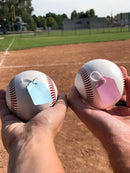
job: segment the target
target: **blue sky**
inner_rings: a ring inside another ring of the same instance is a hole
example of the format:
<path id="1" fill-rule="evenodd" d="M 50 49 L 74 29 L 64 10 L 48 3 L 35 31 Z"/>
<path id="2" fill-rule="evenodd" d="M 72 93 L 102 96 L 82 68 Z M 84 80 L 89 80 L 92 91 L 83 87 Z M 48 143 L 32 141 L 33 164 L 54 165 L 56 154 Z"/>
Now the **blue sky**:
<path id="1" fill-rule="evenodd" d="M 85 12 L 90 9 L 93 8 L 95 11 L 96 15 L 98 15 L 98 17 L 105 17 L 109 15 L 110 16 L 112 12 L 112 14 L 113 16 L 121 12 L 130 12 L 130 0 L 32 0 L 32 5 L 34 9 L 34 10 L 33 14 L 40 15 L 42 16 L 49 12 L 52 12 L 56 14 L 63 14 L 63 13 L 67 14 L 68 17 L 70 17 L 72 11 L 75 10 L 78 12 L 84 11 Z"/>

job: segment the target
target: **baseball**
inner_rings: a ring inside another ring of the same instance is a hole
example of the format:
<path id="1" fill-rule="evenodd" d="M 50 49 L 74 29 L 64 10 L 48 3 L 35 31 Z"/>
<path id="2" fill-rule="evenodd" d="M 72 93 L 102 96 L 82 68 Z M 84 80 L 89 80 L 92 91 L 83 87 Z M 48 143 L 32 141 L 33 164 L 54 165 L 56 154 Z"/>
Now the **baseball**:
<path id="1" fill-rule="evenodd" d="M 53 106 L 57 99 L 58 93 L 56 86 L 54 82 L 50 77 L 43 73 L 38 71 L 28 70 L 30 71 L 25 71 L 15 76 L 10 82 L 7 88 L 6 95 L 6 102 L 9 109 L 14 113 L 21 119 L 26 121 L 30 119 L 36 115 L 39 112 L 49 107 Z"/>
<path id="2" fill-rule="evenodd" d="M 96 60 L 92 60 L 83 65 L 79 70 L 75 78 L 75 86 L 79 93 L 82 98 L 90 105 L 96 108 L 103 109 L 105 109 L 114 105 L 119 101 L 123 94 L 124 88 L 124 80 L 123 75 L 119 67 L 114 63 L 108 60 L 102 59 L 94 59 Z"/>

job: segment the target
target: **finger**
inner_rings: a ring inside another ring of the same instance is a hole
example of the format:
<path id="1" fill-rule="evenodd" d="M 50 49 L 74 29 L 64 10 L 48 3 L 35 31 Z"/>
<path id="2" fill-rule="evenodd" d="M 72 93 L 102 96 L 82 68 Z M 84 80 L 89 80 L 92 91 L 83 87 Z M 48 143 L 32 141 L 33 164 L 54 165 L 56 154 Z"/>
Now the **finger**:
<path id="1" fill-rule="evenodd" d="M 9 109 L 7 107 L 5 99 L 5 91 L 4 90 L 0 90 L 0 110 L 1 116 L 5 116 L 6 114 L 10 113 Z"/>
<path id="2" fill-rule="evenodd" d="M 122 66 L 120 66 L 120 69 L 122 72 L 124 80 L 127 76 L 128 75 L 127 72 L 126 68 Z M 124 87 L 124 92 L 122 98 L 119 100 L 123 101 L 126 101 L 126 91 Z M 120 105 L 120 104 L 119 103 L 119 105 Z"/>
<path id="3" fill-rule="evenodd" d="M 70 107 L 75 111 L 82 110 L 85 106 L 86 108 L 86 104 L 83 103 L 80 96 L 78 92 L 74 86 L 73 86 L 70 88 L 68 100 L 69 104 Z"/>
<path id="4" fill-rule="evenodd" d="M 127 107 L 130 107 L 130 77 L 126 77 L 125 81 L 126 89 L 126 97 Z"/>
<path id="5" fill-rule="evenodd" d="M 1 108 L 0 111 L 2 124 L 3 126 L 10 125 L 10 124 L 20 122 L 20 121 L 16 116 L 12 114 L 8 108 L 3 106 L 2 110 Z"/>
<path id="6" fill-rule="evenodd" d="M 120 65 L 120 70 L 121 70 L 124 78 L 127 77 L 128 73 L 127 75 L 127 71 L 125 67 L 121 66 Z"/>
<path id="7" fill-rule="evenodd" d="M 80 98 L 80 96 L 75 86 L 72 86 L 70 89 L 69 94 L 69 98 L 75 98 L 73 97 L 78 98 L 76 97 Z"/>
<path id="8" fill-rule="evenodd" d="M 6 94 L 5 90 L 0 90 L 0 99 L 5 99 L 5 92 Z"/>
<path id="9" fill-rule="evenodd" d="M 8 109 L 5 99 L 5 91 L 4 90 L 0 90 L 0 110 L 1 120 L 3 125 L 9 124 L 13 122 L 19 122 L 19 119 L 13 115 L 9 109 Z"/>
<path id="10" fill-rule="evenodd" d="M 4 98 L 4 92 L 3 94 L 0 90 L 0 111 L 1 117 L 2 117 L 10 113 L 10 111 L 7 106 L 6 103 L 5 99 Z"/>
<path id="11" fill-rule="evenodd" d="M 54 104 L 54 108 L 56 108 L 58 110 L 65 112 L 67 111 L 68 105 L 67 98 L 65 94 L 61 94 L 58 98 L 58 99 L 55 105 Z"/>
<path id="12" fill-rule="evenodd" d="M 82 102 L 81 98 L 78 92 L 74 86 L 73 85 L 70 89 L 69 95 L 68 99 L 70 108 L 72 109 L 82 122 L 86 124 L 87 126 L 91 124 L 94 119 L 92 120 L 93 109 L 88 106 L 87 103 Z"/>
<path id="13" fill-rule="evenodd" d="M 59 131 L 61 128 L 62 127 L 65 116 L 65 114 L 67 110 L 68 107 L 67 98 L 65 94 L 61 94 L 63 95 L 60 95 L 56 103 L 53 108 L 54 108 L 55 112 L 56 110 L 55 114 L 57 115 L 52 117 L 55 119 L 57 125 L 58 122 L 58 126 L 57 130 Z"/>

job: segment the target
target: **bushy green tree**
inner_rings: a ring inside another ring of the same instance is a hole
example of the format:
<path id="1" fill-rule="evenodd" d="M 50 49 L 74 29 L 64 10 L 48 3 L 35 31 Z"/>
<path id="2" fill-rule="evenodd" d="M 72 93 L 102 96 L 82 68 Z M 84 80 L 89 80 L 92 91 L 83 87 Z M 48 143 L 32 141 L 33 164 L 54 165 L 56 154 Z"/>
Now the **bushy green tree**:
<path id="1" fill-rule="evenodd" d="M 54 18 L 52 17 L 47 17 L 46 19 L 47 27 L 50 27 L 54 29 L 57 28 L 57 24 Z"/>
<path id="2" fill-rule="evenodd" d="M 56 15 L 56 18 L 55 19 L 57 23 L 58 29 L 62 29 L 62 24 L 63 20 L 62 15 Z"/>
<path id="3" fill-rule="evenodd" d="M 6 21 L 11 24 L 12 22 L 12 12 L 13 14 L 12 10 L 12 8 L 15 13 L 15 16 L 17 16 L 21 17 L 24 22 L 27 23 L 28 28 L 32 30 L 32 29 L 36 28 L 33 18 L 31 17 L 33 9 L 32 7 L 31 0 L 1 0 L 0 3 L 0 18 L 1 22 L 5 17 L 6 19 Z M 14 8 L 11 7 L 14 6 Z"/>
<path id="4" fill-rule="evenodd" d="M 46 14 L 46 18 L 51 17 L 55 19 L 56 18 L 56 14 L 54 13 L 53 13 L 50 12 Z"/>
<path id="5" fill-rule="evenodd" d="M 79 16 L 76 10 L 72 11 L 71 15 L 71 19 L 75 19 L 79 18 Z"/>
<path id="6" fill-rule="evenodd" d="M 44 16 L 38 16 L 34 15 L 32 16 L 37 27 L 44 27 L 42 28 L 46 30 L 48 28 L 46 27 L 51 27 L 57 29 L 62 29 L 62 24 L 65 19 L 69 19 L 68 18 L 66 14 L 62 14 L 61 16 L 61 14 L 57 14 L 49 12 L 50 13 L 48 13 Z"/>
<path id="7" fill-rule="evenodd" d="M 95 17 L 95 13 L 94 9 L 91 9 L 85 12 L 82 11 L 78 13 L 77 12 L 76 10 L 73 10 L 71 14 L 71 19 L 77 19 L 82 18 Z"/>
<path id="8" fill-rule="evenodd" d="M 83 11 L 78 13 L 79 18 L 86 18 L 86 16 L 87 18 L 86 13 L 84 13 Z"/>
<path id="9" fill-rule="evenodd" d="M 90 9 L 89 12 L 89 16 L 91 17 L 95 17 L 95 13 L 94 9 Z"/>
<path id="10" fill-rule="evenodd" d="M 46 30 L 47 28 L 46 19 L 43 15 L 43 18 L 42 16 L 38 16 L 38 17 L 35 15 L 32 16 L 35 23 L 37 27 L 42 28 Z"/>
<path id="11" fill-rule="evenodd" d="M 34 13 L 34 15 L 32 15 L 32 17 L 36 25 L 37 25 L 37 17 Z"/>
<path id="12" fill-rule="evenodd" d="M 68 17 L 65 13 L 61 15 L 63 20 L 68 19 Z"/>
<path id="13" fill-rule="evenodd" d="M 62 29 L 62 26 L 63 20 L 68 19 L 67 15 L 66 14 L 62 14 L 61 16 L 61 14 L 57 14 L 49 12 L 50 13 L 47 13 L 45 17 L 46 17 L 47 20 L 48 17 L 52 17 L 55 21 L 56 23 L 55 27 L 57 24 L 57 29 Z"/>
<path id="14" fill-rule="evenodd" d="M 38 16 L 37 19 L 37 27 L 43 27 L 43 17 L 42 16 Z"/>

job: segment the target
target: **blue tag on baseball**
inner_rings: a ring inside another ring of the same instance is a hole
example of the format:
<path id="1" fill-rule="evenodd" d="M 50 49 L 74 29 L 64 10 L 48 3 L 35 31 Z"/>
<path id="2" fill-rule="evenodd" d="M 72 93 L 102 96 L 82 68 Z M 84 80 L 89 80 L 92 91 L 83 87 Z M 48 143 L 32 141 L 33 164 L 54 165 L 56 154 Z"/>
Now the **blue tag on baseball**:
<path id="1" fill-rule="evenodd" d="M 49 103 L 53 101 L 51 97 L 50 93 L 48 89 L 44 83 L 34 80 L 32 82 L 31 81 L 27 87 L 27 89 L 32 100 L 34 104 L 35 105 L 39 105 Z"/>

